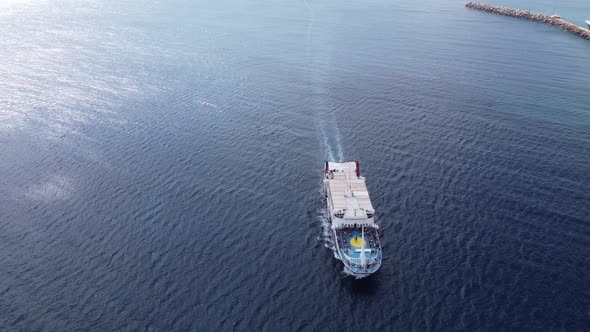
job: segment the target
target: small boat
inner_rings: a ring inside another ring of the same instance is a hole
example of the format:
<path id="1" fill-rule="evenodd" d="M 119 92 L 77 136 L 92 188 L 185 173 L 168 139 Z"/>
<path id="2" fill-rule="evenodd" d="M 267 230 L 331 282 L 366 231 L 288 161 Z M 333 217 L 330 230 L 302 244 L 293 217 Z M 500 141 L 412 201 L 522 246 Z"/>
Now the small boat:
<path id="1" fill-rule="evenodd" d="M 339 163 L 326 161 L 324 173 L 324 184 L 330 223 L 336 246 L 337 258 L 343 262 L 346 272 L 358 278 L 366 277 L 377 271 L 381 265 L 382 257 L 381 244 L 379 238 L 379 228 L 375 221 L 375 211 L 372 205 L 365 182 L 365 178 L 361 176 L 358 162 L 349 162 Z"/>

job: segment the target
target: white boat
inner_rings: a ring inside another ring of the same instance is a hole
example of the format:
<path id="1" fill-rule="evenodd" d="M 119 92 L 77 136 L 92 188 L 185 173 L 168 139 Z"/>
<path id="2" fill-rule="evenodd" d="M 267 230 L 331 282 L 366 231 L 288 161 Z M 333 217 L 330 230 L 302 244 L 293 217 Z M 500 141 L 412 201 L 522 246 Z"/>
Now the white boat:
<path id="1" fill-rule="evenodd" d="M 590 29 L 590 20 L 587 20 L 585 21 L 588 26 L 588 29 Z"/>
<path id="2" fill-rule="evenodd" d="M 339 163 L 326 161 L 324 173 L 324 184 L 330 223 L 335 241 L 338 259 L 342 261 L 347 272 L 357 277 L 365 277 L 377 271 L 381 265 L 382 259 L 382 252 L 379 237 L 379 228 L 375 221 L 375 211 L 372 205 L 365 182 L 365 178 L 360 176 L 359 162 L 349 162 Z"/>

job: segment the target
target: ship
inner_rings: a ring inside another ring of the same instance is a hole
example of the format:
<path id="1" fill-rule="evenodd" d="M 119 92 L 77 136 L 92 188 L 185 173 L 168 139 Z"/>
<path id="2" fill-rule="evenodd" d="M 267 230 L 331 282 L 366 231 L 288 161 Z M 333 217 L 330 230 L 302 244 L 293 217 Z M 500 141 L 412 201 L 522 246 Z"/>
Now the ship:
<path id="1" fill-rule="evenodd" d="M 382 251 L 379 236 L 379 227 L 375 221 L 375 214 L 365 182 L 365 178 L 361 176 L 358 161 L 338 163 L 326 161 L 324 172 L 324 185 L 331 230 L 335 244 L 336 256 L 344 265 L 345 272 L 358 278 L 366 277 L 374 273 L 380 268 L 382 261 Z"/>

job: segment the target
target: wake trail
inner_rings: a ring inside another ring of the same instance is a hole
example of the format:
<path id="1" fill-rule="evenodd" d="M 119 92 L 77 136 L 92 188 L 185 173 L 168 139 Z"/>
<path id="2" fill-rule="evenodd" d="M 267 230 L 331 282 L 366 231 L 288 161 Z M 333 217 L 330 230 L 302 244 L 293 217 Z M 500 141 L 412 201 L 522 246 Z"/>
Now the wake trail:
<path id="1" fill-rule="evenodd" d="M 311 107 L 316 120 L 319 137 L 323 155 L 325 159 L 332 161 L 343 161 L 344 155 L 341 145 L 340 134 L 334 118 L 331 101 L 329 99 L 329 90 L 325 87 L 329 81 L 326 76 L 330 68 L 329 52 L 322 52 L 318 55 L 314 54 L 313 50 L 315 42 L 313 35 L 313 31 L 316 14 L 314 9 L 311 5 L 308 0 L 303 0 L 309 16 L 307 27 L 306 42 L 306 74 L 309 80 L 311 87 Z M 317 239 L 323 243 L 323 246 L 331 250 L 334 257 L 338 258 L 337 250 L 332 231 L 327 207 L 325 205 L 317 210 L 317 219 L 320 223 L 321 227 L 321 234 Z M 322 188 L 320 195 L 324 195 Z"/>
<path id="2" fill-rule="evenodd" d="M 340 133 L 336 124 L 333 112 L 333 106 L 329 97 L 329 91 L 325 86 L 329 81 L 326 76 L 331 66 L 331 60 L 329 57 L 329 52 L 322 52 L 323 57 L 315 56 L 313 51 L 314 45 L 313 30 L 316 16 L 316 12 L 308 0 L 302 0 L 308 12 L 308 19 L 306 39 L 306 73 L 312 86 L 312 108 L 317 118 L 318 129 L 323 152 L 325 159 L 333 161 L 344 161 L 344 155 L 341 143 Z"/>

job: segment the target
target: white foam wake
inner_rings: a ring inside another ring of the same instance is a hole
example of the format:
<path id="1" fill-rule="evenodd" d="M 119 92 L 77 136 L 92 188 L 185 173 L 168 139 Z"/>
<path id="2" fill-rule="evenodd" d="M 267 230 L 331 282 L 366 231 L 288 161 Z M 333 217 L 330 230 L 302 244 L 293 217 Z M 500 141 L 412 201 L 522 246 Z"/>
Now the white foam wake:
<path id="1" fill-rule="evenodd" d="M 307 68 L 306 72 L 309 78 L 312 89 L 312 107 L 318 119 L 318 128 L 324 156 L 329 160 L 334 161 L 344 161 L 344 156 L 339 131 L 333 115 L 333 106 L 329 98 L 329 94 L 326 87 L 326 83 L 329 82 L 325 76 L 330 72 L 331 62 L 330 54 L 331 50 L 325 48 L 327 44 L 320 41 L 316 43 L 313 37 L 313 28 L 315 21 L 316 13 L 311 3 L 307 0 L 303 0 L 308 16 L 306 54 Z M 314 55 L 313 49 L 316 44 L 322 48 L 318 56 Z"/>

